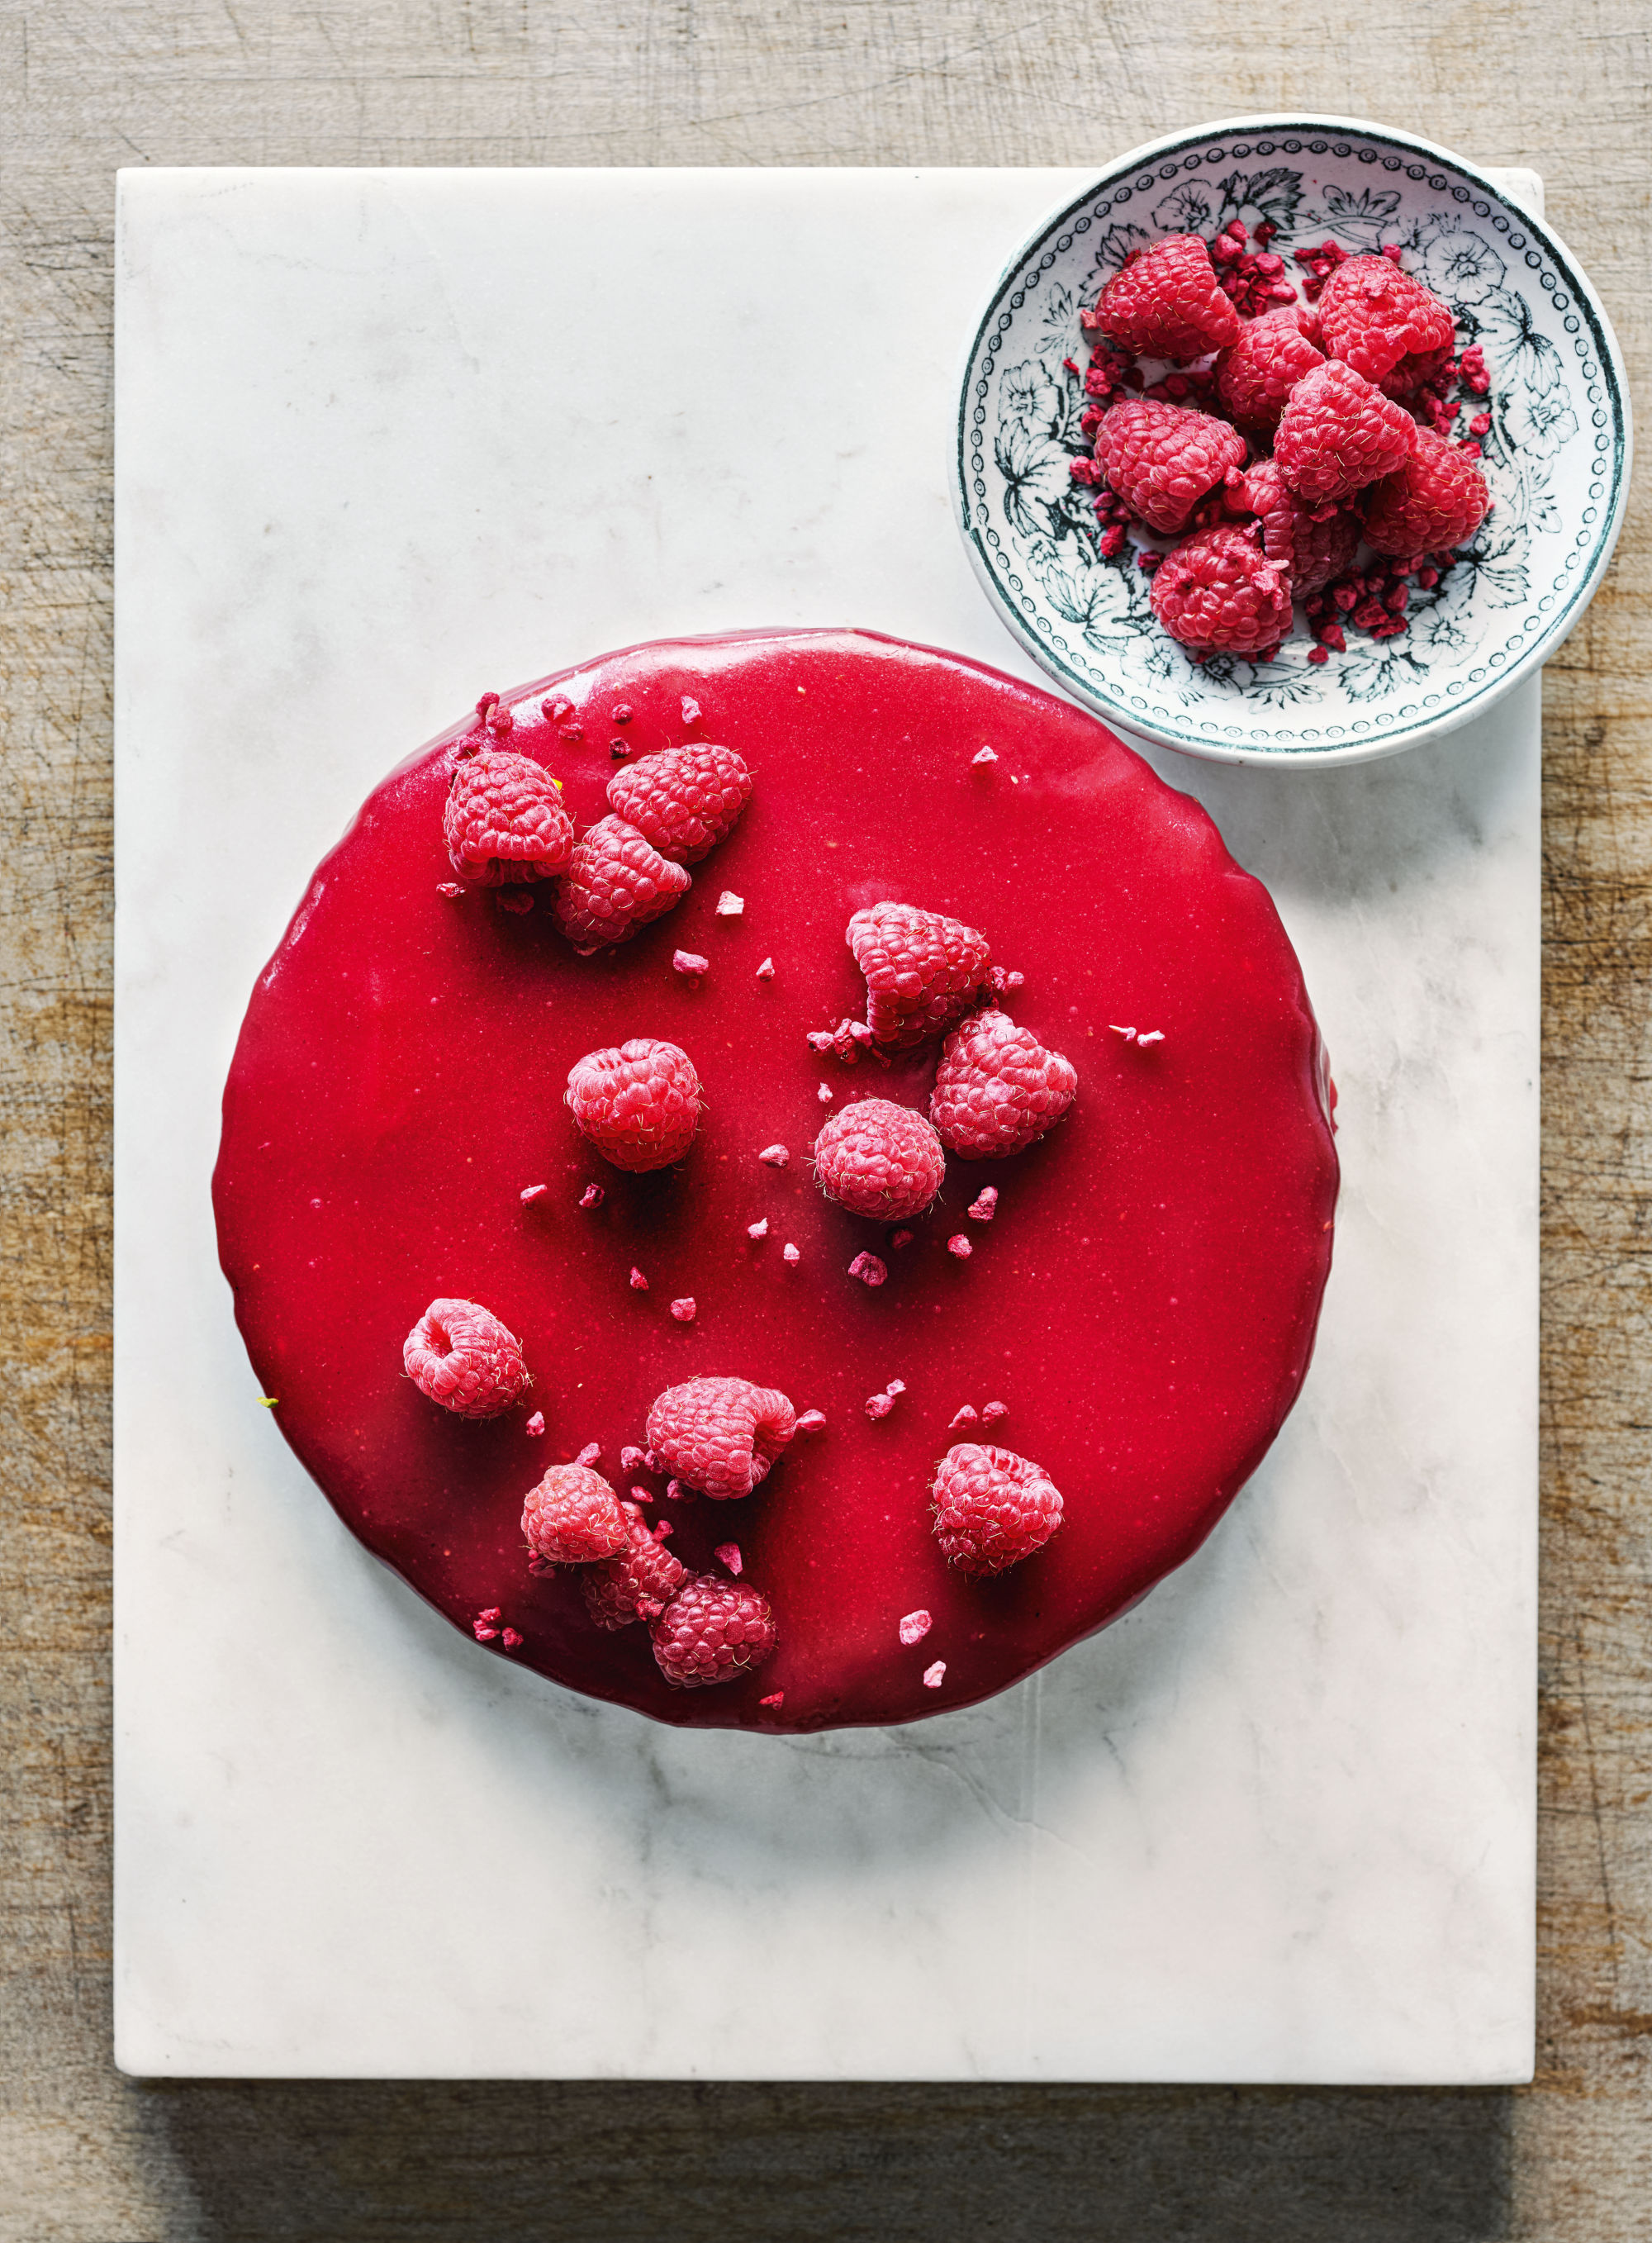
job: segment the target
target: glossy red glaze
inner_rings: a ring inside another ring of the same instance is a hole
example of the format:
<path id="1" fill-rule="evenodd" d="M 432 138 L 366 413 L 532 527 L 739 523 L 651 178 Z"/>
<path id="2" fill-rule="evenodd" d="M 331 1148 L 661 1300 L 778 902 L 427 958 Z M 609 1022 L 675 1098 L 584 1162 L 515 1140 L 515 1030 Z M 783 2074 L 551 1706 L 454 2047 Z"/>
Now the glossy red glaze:
<path id="1" fill-rule="evenodd" d="M 253 1365 L 283 1433 L 356 1535 L 463 1629 L 492 1606 L 524 1638 L 512 1656 L 564 1684 L 673 1722 L 783 1730 L 911 1721 L 992 1694 L 1118 1615 L 1197 1547 L 1271 1444 L 1306 1374 L 1330 1256 L 1337 1177 L 1318 1037 L 1297 961 L 1265 888 L 1232 863 L 1208 816 L 1078 709 L 979 665 L 866 633 L 805 631 L 640 646 L 514 693 L 514 745 L 549 763 L 581 828 L 603 812 L 613 709 L 628 703 L 635 751 L 682 740 L 686 696 L 704 711 L 689 732 L 738 749 L 755 773 L 753 800 L 682 905 L 626 946 L 581 960 L 557 936 L 546 900 L 514 917 L 480 891 L 447 901 L 441 813 L 454 730 L 389 776 L 319 870 L 253 994 L 228 1081 L 215 1196 L 222 1258 Z M 1025 974 L 1007 1008 L 1078 1068 L 1077 1105 L 1049 1137 L 1012 1161 L 950 1163 L 944 1189 L 906 1247 L 823 1198 L 807 1155 L 824 1113 L 865 1095 L 925 1104 L 939 1046 L 850 1068 L 803 1040 L 863 1006 L 843 929 L 856 908 L 887 897 L 923 905 L 979 926 L 999 963 Z M 519 1524 L 523 1497 L 550 1464 L 598 1441 L 611 1479 L 659 1391 L 698 1372 L 742 1375 L 828 1414 L 745 1502 L 673 1501 L 673 1552 L 698 1572 L 732 1534 L 778 1620 L 779 1648 L 752 1678 L 688 1694 L 664 1684 L 641 1627 L 605 1634 L 590 1624 L 572 1573 L 531 1576 Z M 1009 1404 L 990 1438 L 1041 1464 L 1064 1494 L 1064 1520 L 1047 1547 L 997 1580 L 966 1580 L 944 1566 L 930 1527 L 926 1487 L 961 1404 Z M 708 1104 L 698 1139 L 680 1169 L 629 1176 L 594 1156 L 561 1104 L 568 1068 L 583 1052 L 640 1035 L 680 1042 L 699 1068 Z M 473 1297 L 520 1334 L 535 1384 L 521 1409 L 487 1425 L 447 1416 L 400 1375 L 403 1337 L 432 1297 Z M 945 1247 L 986 1182 L 1000 1199 L 965 1260 Z M 548 684 L 571 699 L 585 739 L 565 744 L 539 710 Z M 863 1248 L 890 1264 L 876 1290 L 847 1274 Z M 919 1607 L 934 1616 L 920 1647 L 901 1645 L 899 1620 Z M 697 987 L 670 967 L 685 944 L 711 960 Z M 881 1419 L 863 1405 L 897 1377 L 906 1391 Z M 1146 1049 L 1111 1033 L 1112 1022 L 1165 1034 Z M 743 917 L 715 915 L 724 886 L 745 897 Z M 692 1294 L 696 1321 L 674 1323 L 667 1304 Z"/>

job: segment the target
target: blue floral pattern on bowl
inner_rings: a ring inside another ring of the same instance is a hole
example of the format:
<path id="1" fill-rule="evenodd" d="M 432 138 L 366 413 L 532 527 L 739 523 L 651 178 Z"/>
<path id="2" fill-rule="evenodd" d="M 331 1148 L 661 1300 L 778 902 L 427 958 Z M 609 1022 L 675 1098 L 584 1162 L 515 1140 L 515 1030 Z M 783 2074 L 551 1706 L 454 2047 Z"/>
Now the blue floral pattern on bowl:
<path id="1" fill-rule="evenodd" d="M 954 498 L 970 557 L 1012 631 L 1074 697 L 1141 735 L 1207 758 L 1322 763 L 1362 760 L 1417 744 L 1475 714 L 1541 661 L 1577 619 L 1611 556 L 1628 493 L 1630 431 L 1624 372 L 1608 321 L 1568 253 L 1545 227 L 1461 160 L 1395 132 L 1347 123 L 1279 119 L 1215 126 L 1136 151 L 1051 219 L 1006 271 L 981 321 L 967 361 L 954 454 Z M 1311 639 L 1300 628 L 1270 662 L 1222 657 L 1196 666 L 1156 623 L 1133 549 L 1104 559 L 1088 491 L 1071 479 L 1071 462 L 1091 449 L 1079 426 L 1087 345 L 1078 319 L 1132 250 L 1172 232 L 1213 235 L 1233 219 L 1273 225 L 1276 253 L 1331 239 L 1353 254 L 1398 243 L 1405 263 L 1454 308 L 1461 347 L 1480 344 L 1492 382 L 1482 451 L 1494 509 L 1461 560 L 1431 591 L 1414 593 L 1406 633 L 1381 642 L 1355 637 L 1323 667 L 1308 663 Z"/>

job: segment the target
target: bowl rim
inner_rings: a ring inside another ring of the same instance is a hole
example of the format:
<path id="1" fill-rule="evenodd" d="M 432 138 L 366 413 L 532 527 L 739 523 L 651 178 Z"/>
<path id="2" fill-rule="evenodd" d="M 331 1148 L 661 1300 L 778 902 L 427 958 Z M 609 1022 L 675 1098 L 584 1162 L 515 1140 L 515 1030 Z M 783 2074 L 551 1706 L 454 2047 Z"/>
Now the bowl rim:
<path id="1" fill-rule="evenodd" d="M 964 352 L 956 388 L 957 409 L 950 444 L 949 480 L 954 517 L 971 564 L 1005 628 L 1065 692 L 1122 731 L 1198 760 L 1312 771 L 1380 759 L 1440 738 L 1485 713 L 1538 669 L 1580 619 L 1613 558 L 1626 513 L 1633 463 L 1633 430 L 1627 370 L 1609 317 L 1576 259 L 1547 222 L 1489 180 L 1481 168 L 1450 150 L 1399 128 L 1340 116 L 1275 111 L 1219 119 L 1138 145 L 1096 172 L 1084 191 L 1052 209 L 1003 266 Z M 970 378 L 988 330 L 1036 246 L 1084 209 L 1101 185 L 1164 156 L 1210 140 L 1259 132 L 1353 134 L 1447 165 L 1517 216 L 1565 279 L 1592 331 L 1618 440 L 1616 468 L 1604 522 L 1588 564 L 1566 603 L 1501 676 L 1471 701 L 1371 738 L 1312 749 L 1273 750 L 1185 736 L 1152 723 L 1093 687 L 1064 663 L 1004 595 L 970 518 L 965 458 Z"/>

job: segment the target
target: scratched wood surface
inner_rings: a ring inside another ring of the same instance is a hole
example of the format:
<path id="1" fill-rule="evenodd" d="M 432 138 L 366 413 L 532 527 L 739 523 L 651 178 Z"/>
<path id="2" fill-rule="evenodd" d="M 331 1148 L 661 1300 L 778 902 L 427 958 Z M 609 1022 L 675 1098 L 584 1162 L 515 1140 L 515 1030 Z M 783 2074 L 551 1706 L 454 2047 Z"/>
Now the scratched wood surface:
<path id="1" fill-rule="evenodd" d="M 1531 163 L 1547 176 L 1551 220 L 1592 273 L 1648 398 L 1652 20 L 1641 0 L 1390 0 L 1383 9 L 1335 12 L 1284 0 L 1265 11 L 1201 0 L 62 0 L 34 9 L 0 0 L 0 667 L 6 845 L 0 897 L 1 1245 L 10 1312 L 0 1501 L 0 2243 L 581 2239 L 1079 2239 L 1096 2243 L 1609 2243 L 1652 2233 L 1652 1383 L 1645 1351 L 1652 1171 L 1642 1140 L 1652 1058 L 1645 987 L 1652 952 L 1652 530 L 1643 476 L 1614 571 L 1547 677 L 1544 1481 L 1539 2079 L 1520 2093 L 317 2084 L 138 2087 L 114 2074 L 109 2048 L 110 417 L 112 172 L 119 164 L 1085 163 L 1196 118 L 1287 105 L 1388 118 L 1483 159 Z"/>

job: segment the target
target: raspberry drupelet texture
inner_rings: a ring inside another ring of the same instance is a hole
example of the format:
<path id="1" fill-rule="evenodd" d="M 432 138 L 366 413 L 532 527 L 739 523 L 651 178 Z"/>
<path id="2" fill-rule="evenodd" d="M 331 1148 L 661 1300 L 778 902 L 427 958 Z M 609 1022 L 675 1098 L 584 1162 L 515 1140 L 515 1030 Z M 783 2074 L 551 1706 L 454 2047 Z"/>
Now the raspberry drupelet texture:
<path id="1" fill-rule="evenodd" d="M 640 1507 L 635 1502 L 621 1501 L 628 1537 L 621 1551 L 609 1559 L 581 1566 L 578 1577 L 588 1614 L 599 1627 L 609 1631 L 657 1617 L 687 1577 L 687 1570 L 648 1529 Z"/>
<path id="2" fill-rule="evenodd" d="M 1418 427 L 1408 413 L 1351 367 L 1333 360 L 1309 373 L 1297 383 L 1285 406 L 1277 430 L 1274 455 L 1286 484 L 1300 497 L 1315 506 L 1346 497 L 1399 468 L 1414 449 Z"/>
<path id="3" fill-rule="evenodd" d="M 551 878 L 566 871 L 574 846 L 574 826 L 554 780 L 544 766 L 525 754 L 485 749 L 454 767 L 444 810 L 444 837 L 450 860 L 463 879 L 488 886 Z"/>
<path id="4" fill-rule="evenodd" d="M 1400 557 L 1452 549 L 1470 537 L 1486 515 L 1491 498 L 1483 473 L 1473 455 L 1428 429 L 1419 429 L 1414 453 L 1403 466 L 1371 487 L 1364 495 L 1365 536 L 1375 552 Z"/>
<path id="5" fill-rule="evenodd" d="M 966 1442 L 953 1445 L 940 1461 L 931 1487 L 933 1527 L 944 1557 L 959 1573 L 977 1576 L 997 1573 L 1018 1563 L 1045 1545 L 1061 1523 L 1062 1495 L 1037 1465 L 1014 1452 L 992 1445 Z"/>
<path id="6" fill-rule="evenodd" d="M 1362 255 L 1347 259 L 1329 274 L 1320 297 L 1318 313 L 1325 350 L 1393 397 L 1408 396 L 1441 369 L 1454 343 L 1455 319 L 1448 306 L 1387 255 Z"/>
<path id="7" fill-rule="evenodd" d="M 702 1103 L 701 1083 L 691 1060 L 677 1045 L 656 1039 L 632 1039 L 621 1046 L 587 1054 L 570 1071 L 564 1101 L 581 1132 L 614 1167 L 642 1174 L 670 1165 L 686 1155 L 697 1129 Z"/>
<path id="8" fill-rule="evenodd" d="M 668 1683 L 677 1688 L 705 1687 L 733 1681 L 758 1668 L 774 1649 L 777 1633 L 769 1602 L 748 1583 L 696 1574 L 687 1580 L 650 1627 L 655 1658 Z"/>
<path id="9" fill-rule="evenodd" d="M 751 1493 L 792 1440 L 797 1423 L 792 1404 L 783 1391 L 760 1388 L 747 1379 L 732 1377 L 701 1377 L 664 1391 L 651 1405 L 647 1424 L 647 1445 L 663 1470 L 715 1500 L 737 1499 Z"/>
<path id="10" fill-rule="evenodd" d="M 692 885 L 688 871 L 662 856 L 643 834 L 624 820 L 609 814 L 590 827 L 574 844 L 564 876 L 558 883 L 554 907 L 558 925 L 575 951 L 586 956 L 604 946 L 625 941 L 649 922 L 670 910 Z"/>
<path id="11" fill-rule="evenodd" d="M 984 937 L 977 929 L 938 913 L 886 900 L 856 912 L 850 919 L 844 938 L 868 986 L 867 1023 L 876 1043 L 892 1049 L 909 1047 L 950 1026 L 964 1013 L 991 977 L 991 954 Z"/>
<path id="12" fill-rule="evenodd" d="M 1278 645 L 1293 622 L 1290 580 L 1285 570 L 1266 556 L 1252 529 L 1221 525 L 1193 534 L 1167 556 L 1154 575 L 1150 599 L 1153 612 L 1171 636 L 1194 652 L 1255 655 Z"/>
<path id="13" fill-rule="evenodd" d="M 408 1335 L 403 1351 L 404 1370 L 423 1395 L 463 1418 L 483 1419 L 500 1415 L 514 1404 L 529 1383 L 519 1339 L 489 1310 L 467 1299 L 440 1298 L 433 1301 Z"/>
<path id="14" fill-rule="evenodd" d="M 1096 457 L 1110 486 L 1139 519 L 1161 534 L 1181 530 L 1202 497 L 1221 482 L 1228 470 L 1241 468 L 1247 454 L 1245 440 L 1232 425 L 1214 416 L 1162 401 L 1129 397 L 1109 408 L 1096 435 Z"/>
<path id="15" fill-rule="evenodd" d="M 521 1525 L 524 1536 L 534 1555 L 552 1563 L 584 1565 L 612 1558 L 627 1546 L 628 1524 L 618 1497 L 608 1482 L 590 1467 L 575 1463 L 552 1467 L 525 1498 Z"/>
<path id="16" fill-rule="evenodd" d="M 1216 392 L 1222 405 L 1241 428 L 1260 432 L 1273 429 L 1296 381 L 1325 361 L 1325 354 L 1312 339 L 1313 316 L 1298 306 L 1278 309 L 1247 324 L 1235 343 L 1219 354 L 1215 369 Z"/>
<path id="17" fill-rule="evenodd" d="M 934 1126 L 920 1113 L 883 1098 L 858 1100 L 836 1112 L 824 1123 L 813 1148 L 816 1177 L 827 1196 L 852 1213 L 893 1223 L 917 1214 L 932 1202 L 944 1177 L 944 1152 Z"/>
<path id="18" fill-rule="evenodd" d="M 684 865 L 696 862 L 729 835 L 742 815 L 753 787 L 750 773 L 742 758 L 733 750 L 709 743 L 697 743 L 651 754 L 614 774 L 606 792 L 611 811 L 637 830 L 666 858 Z"/>
<path id="19" fill-rule="evenodd" d="M 1143 355 L 1185 362 L 1234 342 L 1241 324 L 1232 304 L 1220 288 L 1206 243 L 1196 234 L 1170 235 L 1132 254 L 1104 288 L 1095 312 L 1099 328 L 1125 350 Z"/>
<path id="20" fill-rule="evenodd" d="M 1065 1115 L 1076 1095 L 1077 1072 L 1065 1056 L 1043 1047 L 1033 1034 L 994 1007 L 970 1014 L 946 1040 L 930 1107 L 930 1118 L 945 1149 L 966 1159 L 1003 1158 L 1020 1152 L 1040 1138 Z"/>
<path id="21" fill-rule="evenodd" d="M 1313 507 L 1292 493 L 1274 460 L 1263 460 L 1225 491 L 1224 502 L 1229 509 L 1253 514 L 1261 526 L 1264 555 L 1288 572 L 1293 597 L 1306 598 L 1352 566 L 1362 533 L 1359 515 L 1333 502 Z"/>

